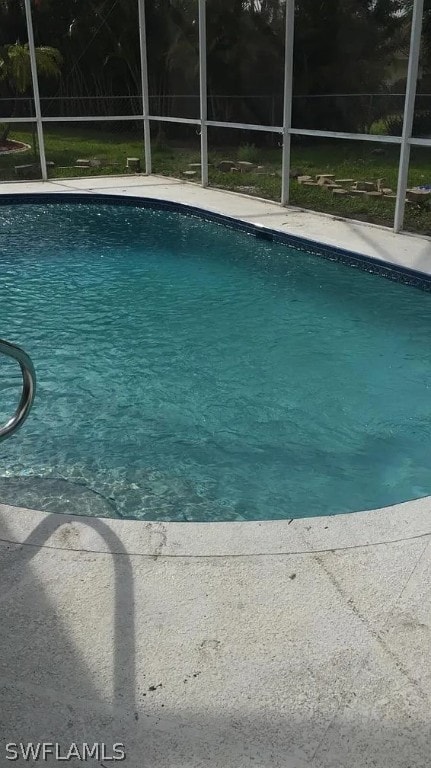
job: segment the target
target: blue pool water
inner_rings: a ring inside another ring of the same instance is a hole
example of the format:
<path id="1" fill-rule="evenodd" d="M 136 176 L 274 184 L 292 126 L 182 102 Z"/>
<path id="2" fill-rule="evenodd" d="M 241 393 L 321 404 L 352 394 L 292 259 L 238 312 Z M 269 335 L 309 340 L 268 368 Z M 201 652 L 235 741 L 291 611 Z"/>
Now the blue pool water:
<path id="1" fill-rule="evenodd" d="M 38 391 L 34 409 L 22 430 L 0 445 L 0 501 L 50 510 L 164 520 L 225 520 L 292 518 L 380 507 L 431 493 L 430 449 L 431 427 L 431 296 L 420 290 L 180 213 L 121 206 L 86 204 L 22 204 L 0 207 L 0 336 L 23 346 L 33 358 L 38 376 Z M 19 376 L 13 365 L 0 358 L 0 417 L 8 415 L 17 399 Z"/>

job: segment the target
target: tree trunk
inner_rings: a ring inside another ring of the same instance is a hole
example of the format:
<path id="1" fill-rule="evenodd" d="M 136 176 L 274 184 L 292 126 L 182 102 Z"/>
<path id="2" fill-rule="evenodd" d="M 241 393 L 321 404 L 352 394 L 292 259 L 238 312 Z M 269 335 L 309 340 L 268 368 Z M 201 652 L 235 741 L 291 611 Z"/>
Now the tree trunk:
<path id="1" fill-rule="evenodd" d="M 9 135 L 11 128 L 11 123 L 6 122 L 3 129 L 0 134 L 0 145 L 6 142 L 7 139 Z M 17 109 L 17 105 L 18 103 L 16 98 L 15 97 L 13 104 L 12 112 L 10 116 L 12 118 L 16 116 Z"/>
<path id="2" fill-rule="evenodd" d="M 0 146 L 5 143 L 9 134 L 10 130 L 10 124 L 4 124 L 4 126 L 0 134 Z"/>

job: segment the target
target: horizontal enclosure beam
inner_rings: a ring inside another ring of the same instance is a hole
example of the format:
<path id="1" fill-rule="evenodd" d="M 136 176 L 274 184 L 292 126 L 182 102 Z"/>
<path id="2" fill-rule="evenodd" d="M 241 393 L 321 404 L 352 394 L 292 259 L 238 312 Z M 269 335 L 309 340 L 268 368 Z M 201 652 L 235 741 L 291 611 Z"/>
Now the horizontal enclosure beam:
<path id="1" fill-rule="evenodd" d="M 385 143 L 401 144 L 401 137 L 386 135 L 363 134 L 359 134 L 343 132 L 323 131 L 319 130 L 290 128 L 289 132 L 293 135 L 315 136 L 318 137 L 365 141 Z"/>
<path id="2" fill-rule="evenodd" d="M 283 128 L 274 126 L 266 126 L 253 124 L 233 123 L 229 122 L 213 121 L 207 121 L 206 125 L 210 127 L 217 127 L 248 130 L 262 132 L 279 133 L 283 133 Z"/>
<path id="3" fill-rule="evenodd" d="M 427 138 L 411 138 L 407 139 L 406 143 L 410 145 L 417 146 L 431 147 L 431 139 Z"/>
<path id="4" fill-rule="evenodd" d="M 0 122 L 4 124 L 21 123 L 33 124 L 37 123 L 37 119 L 35 117 L 21 118 L 5 117 L 1 117 Z"/>
<path id="5" fill-rule="evenodd" d="M 172 117 L 156 116 L 150 115 L 149 120 L 153 121 L 168 122 L 182 124 L 201 125 L 201 119 Z"/>
<path id="6" fill-rule="evenodd" d="M 59 116 L 53 117 L 42 117 L 42 122 L 52 123 L 61 122 L 91 122 L 96 121 L 100 122 L 109 121 L 137 121 L 144 120 L 144 116 L 140 114 L 138 115 L 94 116 L 85 116 L 63 117 Z"/>

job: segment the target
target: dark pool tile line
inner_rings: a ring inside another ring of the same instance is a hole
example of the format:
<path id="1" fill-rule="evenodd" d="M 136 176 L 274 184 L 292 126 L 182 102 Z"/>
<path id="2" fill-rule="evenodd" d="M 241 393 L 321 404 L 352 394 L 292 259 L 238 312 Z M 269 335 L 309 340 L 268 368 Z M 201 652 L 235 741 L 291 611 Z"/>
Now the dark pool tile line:
<path id="1" fill-rule="evenodd" d="M 194 216 L 226 226 L 253 235 L 257 238 L 284 244 L 326 259 L 339 262 L 386 278 L 398 282 L 431 292 L 431 276 L 404 266 L 391 265 L 379 259 L 352 252 L 336 246 L 323 245 L 312 240 L 239 220 L 239 219 L 187 204 L 154 198 L 83 192 L 42 192 L 40 193 L 0 193 L 0 205 L 30 203 L 35 204 L 43 202 L 48 203 L 91 203 L 117 205 L 174 211 Z"/>

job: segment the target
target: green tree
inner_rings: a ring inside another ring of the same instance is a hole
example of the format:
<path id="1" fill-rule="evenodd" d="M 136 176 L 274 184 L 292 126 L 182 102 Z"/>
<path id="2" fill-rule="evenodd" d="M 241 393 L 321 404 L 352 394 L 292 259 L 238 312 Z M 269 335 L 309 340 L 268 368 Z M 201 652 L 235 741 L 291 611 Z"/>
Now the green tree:
<path id="1" fill-rule="evenodd" d="M 299 0 L 296 17 L 294 60 L 294 93 L 301 96 L 294 105 L 294 124 L 307 128 L 319 128 L 331 130 L 365 131 L 368 116 L 362 98 L 337 98 L 335 94 L 354 94 L 383 92 L 386 69 L 398 47 L 398 34 L 402 21 L 400 11 L 401 3 L 397 0 Z M 309 94 L 318 95 L 318 99 L 307 98 Z M 326 94 L 334 94 L 329 99 Z"/>
<path id="2" fill-rule="evenodd" d="M 422 24 L 421 57 L 421 62 L 426 72 L 431 72 L 431 0 L 424 0 L 424 6 Z M 413 0 L 405 0 L 402 4 L 403 8 L 404 36 L 404 48 L 408 50 L 410 38 L 410 28 L 413 10 Z"/>
<path id="3" fill-rule="evenodd" d="M 431 0 L 424 0 L 424 8 L 422 28 L 421 53 L 421 63 L 426 74 L 431 74 Z M 412 3 L 408 2 L 407 17 L 410 22 L 412 11 Z"/>
<path id="4" fill-rule="evenodd" d="M 18 97 L 26 95 L 30 90 L 32 82 L 30 55 L 28 44 L 17 43 L 0 47 L 0 83 L 4 82 L 15 100 L 11 116 L 15 116 L 18 101 Z M 62 57 L 57 49 L 47 46 L 40 46 L 35 49 L 37 69 L 39 77 L 59 79 L 61 73 Z M 4 142 L 8 135 L 11 124 L 7 124 L 0 135 L 0 142 Z"/>

